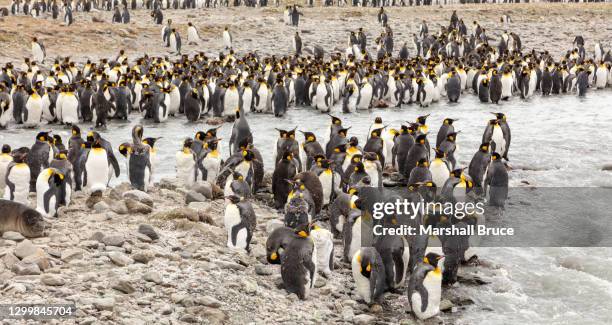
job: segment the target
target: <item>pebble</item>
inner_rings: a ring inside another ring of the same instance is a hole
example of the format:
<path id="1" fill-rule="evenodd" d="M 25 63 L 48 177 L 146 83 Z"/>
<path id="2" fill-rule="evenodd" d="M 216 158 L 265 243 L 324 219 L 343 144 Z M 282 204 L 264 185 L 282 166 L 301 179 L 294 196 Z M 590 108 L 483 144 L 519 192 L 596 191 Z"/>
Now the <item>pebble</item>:
<path id="1" fill-rule="evenodd" d="M 342 319 L 347 322 L 352 322 L 353 320 L 355 315 L 354 314 L 353 308 L 349 307 L 344 307 L 342 310 Z"/>
<path id="2" fill-rule="evenodd" d="M 145 224 L 140 224 L 138 228 L 138 232 L 145 235 L 151 239 L 151 240 L 155 240 L 159 239 L 159 236 L 155 230 L 151 225 Z"/>
<path id="3" fill-rule="evenodd" d="M 34 263 L 28 263 L 18 262 L 18 263 L 13 264 L 12 271 L 18 275 L 37 275 L 41 274 L 41 271 L 38 265 Z"/>
<path id="4" fill-rule="evenodd" d="M 369 309 L 371 313 L 381 313 L 383 310 L 382 306 L 378 304 L 372 304 Z"/>
<path id="5" fill-rule="evenodd" d="M 273 274 L 273 269 L 265 266 L 265 265 L 260 264 L 255 266 L 255 272 L 257 275 L 268 276 Z"/>
<path id="6" fill-rule="evenodd" d="M 209 209 L 211 205 L 209 202 L 191 202 L 188 204 L 188 208 L 198 211 L 205 211 Z"/>
<path id="7" fill-rule="evenodd" d="M 258 286 L 256 282 L 251 280 L 245 279 L 243 279 L 242 282 L 242 288 L 245 293 L 249 294 L 253 294 L 257 293 L 258 289 Z"/>
<path id="8" fill-rule="evenodd" d="M 41 277 L 41 282 L 46 285 L 51 286 L 61 286 L 65 285 L 65 280 L 61 277 L 58 275 L 46 274 Z"/>
<path id="9" fill-rule="evenodd" d="M 45 270 L 49 269 L 51 265 L 50 264 L 48 256 L 43 250 L 39 248 L 35 254 L 31 255 L 28 256 L 22 259 L 23 264 L 24 263 L 33 263 L 38 265 L 40 269 L 44 271 Z"/>
<path id="10" fill-rule="evenodd" d="M 24 284 L 20 283 L 13 283 L 4 288 L 3 291 L 5 293 L 25 293 L 27 292 L 27 288 Z"/>
<path id="11" fill-rule="evenodd" d="M 450 311 L 454 306 L 454 305 L 451 301 L 447 299 L 444 299 L 440 301 L 440 305 L 439 307 L 440 311 Z"/>
<path id="12" fill-rule="evenodd" d="M 213 308 L 219 308 L 222 304 L 220 301 L 213 297 L 209 296 L 202 296 L 204 297 L 197 298 L 197 302 L 200 306 L 201 305 Z"/>
<path id="13" fill-rule="evenodd" d="M 8 254 L 4 255 L 3 260 L 4 264 L 7 269 L 12 269 L 12 268 L 15 264 L 19 262 L 19 260 L 15 255 L 11 253 L 6 253 Z"/>
<path id="14" fill-rule="evenodd" d="M 108 252 L 108 256 L 112 262 L 116 265 L 121 266 L 125 266 L 133 263 L 134 262 L 131 258 L 124 254 L 120 252 L 116 252 L 112 251 L 113 252 Z"/>
<path id="15" fill-rule="evenodd" d="M 115 299 L 113 298 L 97 298 L 92 303 L 95 308 L 101 311 L 104 310 L 108 311 L 112 311 L 114 308 L 115 303 Z"/>
<path id="16" fill-rule="evenodd" d="M 149 271 L 143 275 L 143 280 L 147 281 L 148 282 L 152 282 L 156 284 L 160 284 L 162 283 L 162 279 L 161 276 L 158 271 Z"/>
<path id="17" fill-rule="evenodd" d="M 67 249 L 63 251 L 62 251 L 60 259 L 65 262 L 68 262 L 72 260 L 78 259 L 82 259 L 84 256 L 84 250 L 77 248 L 73 248 L 71 249 Z M 96 245 L 97 246 L 97 242 L 94 242 Z M 92 242 L 94 241 L 90 241 L 88 242 Z"/>
<path id="18" fill-rule="evenodd" d="M 193 191 L 189 191 L 186 195 L 185 199 L 185 203 L 188 204 L 192 203 L 193 202 L 205 202 L 209 200 L 203 195 L 197 192 Z"/>
<path id="19" fill-rule="evenodd" d="M 35 245 L 29 240 L 26 239 L 21 242 L 16 246 L 14 251 L 14 255 L 21 259 L 27 256 L 35 254 L 39 248 Z"/>
<path id="20" fill-rule="evenodd" d="M 133 199 L 126 199 L 125 202 L 127 208 L 129 212 L 129 213 L 136 214 L 148 214 L 152 212 L 152 207 L 140 202 Z"/>
<path id="21" fill-rule="evenodd" d="M 356 324 L 360 325 L 364 325 L 373 323 L 376 319 L 376 317 L 371 315 L 365 314 L 361 314 L 353 317 L 353 322 Z"/>
<path id="22" fill-rule="evenodd" d="M 122 235 L 107 235 L 103 237 L 101 242 L 108 246 L 113 246 L 120 247 L 123 245 L 125 241 L 125 237 Z"/>
<path id="23" fill-rule="evenodd" d="M 120 279 L 112 285 L 112 288 L 126 294 L 130 294 L 135 292 L 136 291 L 132 284 L 127 280 L 123 279 Z"/>
<path id="24" fill-rule="evenodd" d="M 151 197 L 148 193 L 138 190 L 131 190 L 123 193 L 123 198 L 126 199 L 132 199 L 138 201 L 147 205 L 151 207 L 153 207 L 153 201 Z"/>
<path id="25" fill-rule="evenodd" d="M 2 236 L 3 239 L 10 240 L 18 242 L 24 240 L 25 238 L 21 233 L 12 231 L 6 231 L 8 232 L 4 232 Z"/>
<path id="26" fill-rule="evenodd" d="M 111 211 L 119 215 L 124 215 L 129 213 L 129 211 L 124 201 L 122 200 L 121 200 L 114 202 L 111 206 Z"/>
<path id="27" fill-rule="evenodd" d="M 155 254 L 151 251 L 139 251 L 137 252 L 136 252 L 131 256 L 134 261 L 140 263 L 146 264 L 155 259 Z"/>
<path id="28" fill-rule="evenodd" d="M 215 263 L 222 269 L 229 269 L 233 270 L 242 271 L 246 269 L 246 267 L 236 263 L 232 262 L 222 261 L 220 260 Z"/>
<path id="29" fill-rule="evenodd" d="M 93 209 L 95 212 L 100 213 L 108 211 L 109 207 L 109 206 L 106 202 L 102 201 L 101 201 L 94 204 Z"/>

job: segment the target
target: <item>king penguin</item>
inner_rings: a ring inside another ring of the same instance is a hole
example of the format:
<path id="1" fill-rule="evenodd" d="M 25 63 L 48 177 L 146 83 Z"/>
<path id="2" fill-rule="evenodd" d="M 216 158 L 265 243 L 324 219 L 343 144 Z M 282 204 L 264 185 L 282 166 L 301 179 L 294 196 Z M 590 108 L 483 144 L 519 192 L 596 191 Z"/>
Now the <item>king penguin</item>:
<path id="1" fill-rule="evenodd" d="M 356 251 L 351 260 L 351 268 L 353 277 L 358 295 L 368 304 L 381 301 L 383 295 L 387 288 L 387 283 L 386 274 L 382 258 L 376 249 L 372 247 L 365 247 Z"/>
<path id="2" fill-rule="evenodd" d="M 242 201 L 240 197 L 233 195 L 227 198 L 224 216 L 224 223 L 227 233 L 227 246 L 230 248 L 245 249 L 248 253 L 250 250 L 250 243 L 257 224 L 256 223 L 256 216 L 253 208 L 250 202 L 246 201 Z"/>
<path id="3" fill-rule="evenodd" d="M 269 264 L 281 264 L 281 260 L 285 250 L 287 249 L 290 243 L 293 239 L 297 237 L 295 233 L 294 229 L 284 226 L 280 226 L 273 230 L 268 237 L 266 241 L 266 258 Z"/>
<path id="4" fill-rule="evenodd" d="M 501 155 L 494 151 L 491 155 L 491 160 L 487 168 L 484 181 L 484 191 L 489 205 L 501 208 L 504 208 L 508 195 L 508 174 L 505 166 L 501 160 Z"/>
<path id="5" fill-rule="evenodd" d="M 198 169 L 196 166 L 196 155 L 191 149 L 193 142 L 193 138 L 186 138 L 183 142 L 181 150 L 177 151 L 175 155 L 175 162 L 177 179 L 183 184 L 189 188 L 196 182 Z"/>
<path id="6" fill-rule="evenodd" d="M 59 204 L 59 196 L 60 188 L 65 181 L 65 175 L 58 170 L 53 168 L 47 168 L 42 171 L 37 178 L 36 186 L 37 200 L 37 206 L 36 210 L 43 215 L 49 217 L 56 217 Z"/>
<path id="7" fill-rule="evenodd" d="M 110 178 L 111 173 L 109 160 L 107 152 L 101 143 L 101 139 L 97 138 L 91 145 L 91 148 L 85 158 L 85 172 L 83 185 L 92 193 L 102 191 L 102 192 L 107 188 Z"/>
<path id="8" fill-rule="evenodd" d="M 321 227 L 315 224 L 313 224 L 310 231 L 310 235 L 315 244 L 317 256 L 317 267 L 318 271 L 322 273 L 326 278 L 330 278 L 332 271 L 334 267 L 333 254 L 334 248 L 333 237 L 332 233 L 328 230 Z"/>
<path id="9" fill-rule="evenodd" d="M 305 300 L 309 294 L 309 291 L 313 288 L 316 281 L 317 273 L 317 256 L 316 247 L 313 240 L 310 236 L 310 227 L 307 223 L 298 227 L 295 232 L 298 237 L 292 240 L 285 251 L 281 261 L 281 275 L 285 290 L 291 293 L 295 293 L 300 300 Z"/>
<path id="10" fill-rule="evenodd" d="M 0 154 L 0 197 L 3 197 L 4 192 L 6 185 L 6 175 L 9 164 L 13 161 L 13 157 L 11 155 L 11 148 L 9 144 L 4 144 L 1 149 Z"/>
<path id="11" fill-rule="evenodd" d="M 26 162 L 30 149 L 26 147 L 22 147 L 13 151 L 11 154 L 13 158 L 13 162 L 9 163 L 6 172 L 5 179 L 6 187 L 4 193 L 4 199 L 21 203 L 29 206 L 28 197 L 29 191 L 30 169 Z"/>
<path id="12" fill-rule="evenodd" d="M 428 253 L 422 262 L 417 264 L 411 275 L 408 286 L 408 297 L 413 314 L 419 319 L 428 319 L 438 314 L 440 305 L 441 295 L 442 273 L 437 263 L 442 257 L 435 253 Z"/>

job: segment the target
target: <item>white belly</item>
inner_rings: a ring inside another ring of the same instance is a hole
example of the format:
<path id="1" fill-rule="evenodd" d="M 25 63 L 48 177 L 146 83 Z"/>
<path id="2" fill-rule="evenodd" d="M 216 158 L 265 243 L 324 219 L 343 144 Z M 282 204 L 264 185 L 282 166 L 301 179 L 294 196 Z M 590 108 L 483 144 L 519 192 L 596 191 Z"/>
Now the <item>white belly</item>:
<path id="1" fill-rule="evenodd" d="M 412 309 L 416 316 L 420 319 L 427 319 L 433 317 L 439 313 L 439 308 L 441 296 L 441 276 L 436 274 L 432 271 L 433 272 L 429 272 L 423 281 L 423 285 L 428 293 L 428 302 L 426 310 L 424 311 L 421 310 L 421 298 L 420 294 L 416 291 L 412 293 L 411 299 L 412 303 Z"/>
<path id="2" fill-rule="evenodd" d="M 330 197 L 333 190 L 332 186 L 333 180 L 333 174 L 324 172 L 319 175 L 319 179 L 321 182 L 323 189 L 323 205 L 326 205 L 330 203 Z"/>
<path id="3" fill-rule="evenodd" d="M 186 154 L 181 151 L 176 153 L 176 167 L 177 177 L 181 182 L 189 187 L 193 185 L 195 181 L 195 162 L 193 157 L 191 153 Z"/>
<path id="4" fill-rule="evenodd" d="M 363 298 L 366 303 L 371 303 L 372 299 L 370 292 L 371 292 L 370 287 L 370 280 L 361 274 L 360 269 L 360 264 L 357 260 L 356 255 L 353 255 L 351 265 L 352 273 L 355 284 L 356 290 L 360 297 Z"/>
<path id="5" fill-rule="evenodd" d="M 265 85 L 260 85 L 260 88 L 259 88 L 257 93 L 259 97 L 259 101 L 257 106 L 256 109 L 261 112 L 266 110 L 267 103 L 268 97 L 268 89 Z"/>
<path id="6" fill-rule="evenodd" d="M 355 222 L 353 225 L 352 230 L 351 228 L 352 234 L 351 241 L 349 251 L 349 257 L 354 257 L 356 252 L 361 249 L 361 217 L 359 217 Z"/>
<path id="7" fill-rule="evenodd" d="M 23 121 L 26 127 L 35 127 L 39 125 L 41 121 L 42 113 L 42 102 L 41 98 L 35 99 L 30 98 L 26 104 L 27 116 L 27 120 Z"/>
<path id="8" fill-rule="evenodd" d="M 512 96 L 512 84 L 513 82 L 511 77 L 503 77 L 501 78 L 502 88 L 502 98 L 508 98 Z"/>
<path id="9" fill-rule="evenodd" d="M 66 96 L 63 102 L 61 111 L 62 121 L 68 124 L 75 124 L 79 122 L 78 115 L 78 106 L 79 104 L 77 98 L 74 96 Z"/>
<path id="10" fill-rule="evenodd" d="M 363 86 L 363 87 L 360 91 L 361 98 L 360 99 L 357 109 L 369 109 L 370 104 L 373 92 L 373 87 L 369 84 L 367 84 Z"/>
<path id="11" fill-rule="evenodd" d="M 327 90 L 327 89 L 324 85 L 318 84 L 316 90 L 316 108 L 320 110 L 326 110 L 330 107 L 329 106 L 326 102 L 326 96 L 328 95 Z M 330 102 L 331 98 L 330 97 L 327 101 Z"/>
<path id="12" fill-rule="evenodd" d="M 170 105 L 168 111 L 168 115 L 173 115 L 177 113 L 178 113 L 179 108 L 181 101 L 180 93 L 178 88 L 175 87 L 170 93 Z"/>
<path id="13" fill-rule="evenodd" d="M 224 219 L 224 223 L 228 236 L 227 242 L 227 246 L 231 248 L 239 248 L 246 249 L 246 241 L 247 233 L 246 228 L 240 230 L 236 238 L 236 244 L 232 243 L 231 236 L 232 232 L 232 228 L 237 225 L 241 222 L 240 214 L 239 210 L 237 206 L 233 204 L 228 204 L 225 209 Z"/>
<path id="14" fill-rule="evenodd" d="M 441 189 L 450 175 L 448 167 L 443 161 L 434 160 L 431 164 L 429 169 L 431 173 L 433 182 L 439 190 Z"/>
<path id="15" fill-rule="evenodd" d="M 29 192 L 30 168 L 25 165 L 17 165 L 12 168 L 8 178 L 9 181 L 14 184 L 14 196 L 13 201 L 21 203 L 29 206 L 28 196 Z M 10 194 L 7 187 L 5 191 L 5 199 L 10 199 Z"/>
<path id="16" fill-rule="evenodd" d="M 202 162 L 204 167 L 207 171 L 207 176 L 206 180 L 210 182 L 214 182 L 216 179 L 219 173 L 220 167 L 220 159 L 212 157 L 213 158 L 206 157 Z"/>
<path id="17" fill-rule="evenodd" d="M 234 90 L 228 89 L 225 94 L 224 99 L 224 107 L 223 116 L 231 116 L 235 115 L 235 111 L 239 106 L 239 95 L 237 90 L 235 88 Z M 262 104 L 261 100 L 259 104 Z M 262 102 L 265 104 L 265 101 Z"/>
<path id="18" fill-rule="evenodd" d="M 191 42 L 199 42 L 200 39 L 199 38 L 196 30 L 194 26 L 188 28 L 188 41 Z"/>
<path id="19" fill-rule="evenodd" d="M 503 133 L 500 127 L 496 126 L 495 126 L 493 130 L 492 138 L 492 142 L 495 142 L 496 146 L 495 150 L 501 155 L 503 156 L 505 153 L 505 140 L 503 136 Z"/>
<path id="20" fill-rule="evenodd" d="M 608 72 L 607 69 L 606 69 L 599 67 L 596 73 L 596 85 L 595 83 L 596 88 L 601 89 L 605 88 L 607 83 Z"/>
<path id="21" fill-rule="evenodd" d="M 330 265 L 330 261 L 331 255 L 333 251 L 333 235 L 328 230 L 320 228 L 321 229 L 311 230 L 311 237 L 315 244 L 317 256 L 317 268 L 323 271 L 323 273 L 329 274 L 331 272 Z"/>
<path id="22" fill-rule="evenodd" d="M 88 158 L 86 162 L 85 167 L 87 174 L 87 188 L 92 192 L 100 191 L 104 191 L 108 184 L 110 178 L 109 177 L 111 171 L 108 162 L 106 151 L 103 149 L 92 149 L 89 153 Z"/>

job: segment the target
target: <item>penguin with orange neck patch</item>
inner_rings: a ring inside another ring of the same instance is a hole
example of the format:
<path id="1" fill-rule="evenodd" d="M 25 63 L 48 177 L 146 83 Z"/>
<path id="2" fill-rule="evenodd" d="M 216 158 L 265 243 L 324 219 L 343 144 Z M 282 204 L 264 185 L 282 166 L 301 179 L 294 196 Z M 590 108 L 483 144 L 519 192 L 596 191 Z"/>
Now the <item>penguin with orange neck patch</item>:
<path id="1" fill-rule="evenodd" d="M 304 224 L 297 227 L 295 231 L 297 237 L 290 242 L 281 259 L 281 275 L 285 290 L 291 293 L 295 293 L 301 300 L 305 300 L 309 294 L 310 290 L 314 287 L 317 275 L 317 255 L 315 243 L 310 236 L 310 224 Z"/>
<path id="2" fill-rule="evenodd" d="M 358 295 L 367 303 L 379 302 L 387 288 L 387 282 L 385 270 L 382 258 L 376 249 L 372 247 L 364 247 L 357 251 L 352 258 L 351 265 L 352 273 Z"/>
<path id="3" fill-rule="evenodd" d="M 430 318 L 438 314 L 440 305 L 441 295 L 442 273 L 438 263 L 442 256 L 435 253 L 429 253 L 423 258 L 423 262 L 417 264 L 411 275 L 408 286 L 408 298 L 410 302 L 411 309 L 416 318 L 423 320 Z"/>

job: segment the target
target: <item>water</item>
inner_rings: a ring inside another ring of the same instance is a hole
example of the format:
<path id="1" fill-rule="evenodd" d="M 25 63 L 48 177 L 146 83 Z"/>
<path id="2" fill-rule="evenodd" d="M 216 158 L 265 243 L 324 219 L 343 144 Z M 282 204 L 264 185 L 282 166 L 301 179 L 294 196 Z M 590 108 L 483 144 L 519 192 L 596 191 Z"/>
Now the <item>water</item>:
<path id="1" fill-rule="evenodd" d="M 489 112 L 502 112 L 506 114 L 512 131 L 512 142 L 509 153 L 510 164 L 513 168 L 510 174 L 510 186 L 524 186 L 525 182 L 538 187 L 571 187 L 612 186 L 612 173 L 600 170 L 603 165 L 612 161 L 609 155 L 612 150 L 612 91 L 590 91 L 586 99 L 568 95 L 545 98 L 536 96 L 526 101 L 514 98 L 497 106 L 480 104 L 474 95 L 463 95 L 458 104 L 450 105 L 443 101 L 426 108 L 407 106 L 400 109 L 379 109 L 353 114 L 336 113 L 350 129 L 349 136 L 357 135 L 363 145 L 369 127 L 376 115 L 382 117 L 385 124 L 396 127 L 405 120 L 414 121 L 417 116 L 429 113 L 430 141 L 435 142 L 435 135 L 443 119 L 447 117 L 460 119 L 453 125 L 462 132 L 458 135 L 456 156 L 459 166 L 467 166 L 473 154 L 478 148 L 487 121 L 493 117 Z M 461 286 L 457 289 L 477 302 L 460 315 L 456 322 L 460 324 L 571 324 L 605 324 L 612 318 L 612 248 L 481 248 L 478 255 L 497 264 L 501 267 L 487 275 L 490 285 L 477 287 Z M 248 119 L 254 135 L 256 147 L 262 151 L 266 170 L 272 170 L 277 132 L 274 128 L 308 130 L 314 132 L 324 145 L 329 133 L 330 118 L 311 109 L 291 109 L 284 118 L 278 119 L 270 115 L 249 114 Z M 164 137 L 158 143 L 157 178 L 174 176 L 174 153 L 181 148 L 182 140 L 210 127 L 204 124 L 187 124 L 183 116 L 157 125 L 145 121 L 145 136 Z M 129 123 L 110 121 L 108 130 L 101 133 L 117 148 L 119 144 L 130 140 L 131 126 L 142 121 L 134 114 Z M 37 130 L 11 129 L 0 131 L 0 143 L 8 143 L 15 147 L 32 145 Z M 70 131 L 60 126 L 46 126 L 41 129 L 50 129 L 67 139 Z M 226 123 L 219 131 L 219 137 L 228 140 L 232 126 Z M 125 161 L 116 151 L 122 170 L 121 177 L 113 182 L 125 181 Z M 227 156 L 227 141 L 222 141 L 222 155 Z M 82 130 L 89 130 L 92 125 L 82 124 Z M 304 138 L 298 134 L 298 141 Z"/>

